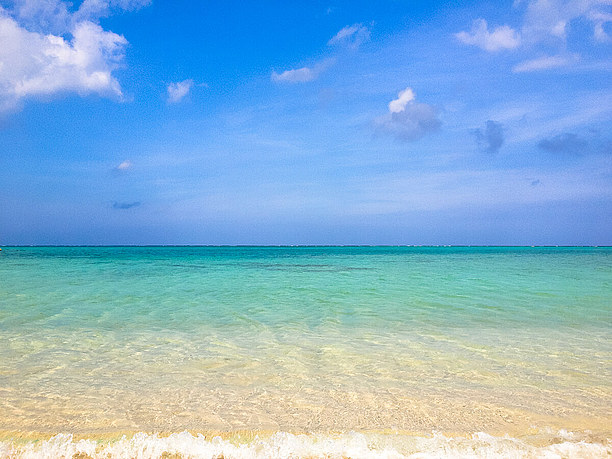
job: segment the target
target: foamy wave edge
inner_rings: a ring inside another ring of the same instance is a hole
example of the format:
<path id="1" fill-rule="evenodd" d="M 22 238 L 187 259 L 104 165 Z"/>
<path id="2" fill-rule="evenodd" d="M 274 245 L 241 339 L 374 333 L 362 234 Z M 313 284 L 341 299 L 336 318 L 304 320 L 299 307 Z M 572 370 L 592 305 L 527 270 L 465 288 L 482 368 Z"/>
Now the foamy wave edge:
<path id="1" fill-rule="evenodd" d="M 157 458 L 166 457 L 199 458 L 295 458 L 299 457 L 352 458 L 414 458 L 447 457 L 473 458 L 482 457 L 533 458 L 591 457 L 595 458 L 612 456 L 612 444 L 609 439 L 605 444 L 566 440 L 545 446 L 534 446 L 518 439 L 507 436 L 497 437 L 480 432 L 466 437 L 449 437 L 435 433 L 430 437 L 422 437 L 403 435 L 366 434 L 353 432 L 335 435 L 296 434 L 278 432 L 266 438 L 257 438 L 246 443 L 234 443 L 217 436 L 209 439 L 200 434 L 193 435 L 187 431 L 162 437 L 156 434 L 138 433 L 129 438 L 125 436 L 119 440 L 108 442 L 97 442 L 93 440 L 75 440 L 71 434 L 58 434 L 48 440 L 18 444 L 8 441 L 0 442 L 0 457 L 5 458 L 108 458 Z"/>

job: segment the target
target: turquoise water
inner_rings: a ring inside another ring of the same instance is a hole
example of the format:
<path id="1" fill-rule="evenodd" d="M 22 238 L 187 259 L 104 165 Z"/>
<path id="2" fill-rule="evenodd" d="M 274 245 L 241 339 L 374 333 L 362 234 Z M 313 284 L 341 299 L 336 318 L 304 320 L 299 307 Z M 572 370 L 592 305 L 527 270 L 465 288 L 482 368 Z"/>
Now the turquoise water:
<path id="1" fill-rule="evenodd" d="M 609 436 L 612 415 L 612 248 L 334 247 L 6 247 L 0 253 L 0 432 L 93 433 L 127 431 L 163 432 L 260 430 L 304 433 L 398 431 L 424 434 L 433 431 L 456 433 L 484 432 L 522 437 L 537 429 L 566 429 Z"/>

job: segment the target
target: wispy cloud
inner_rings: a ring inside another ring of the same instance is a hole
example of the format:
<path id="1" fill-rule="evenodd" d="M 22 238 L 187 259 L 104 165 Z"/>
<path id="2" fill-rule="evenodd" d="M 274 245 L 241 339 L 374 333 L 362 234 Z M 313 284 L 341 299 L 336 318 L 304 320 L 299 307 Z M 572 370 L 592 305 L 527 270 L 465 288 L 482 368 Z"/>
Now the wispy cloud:
<path id="1" fill-rule="evenodd" d="M 291 84 L 300 83 L 307 83 L 315 80 L 325 71 L 336 62 L 334 57 L 321 60 L 312 66 L 306 66 L 294 69 L 290 69 L 280 72 L 272 71 L 271 76 L 271 81 L 278 83 L 287 83 Z M 368 28 L 362 24 L 358 23 L 343 28 L 333 37 L 327 43 L 328 46 L 343 46 L 355 50 L 363 43 L 369 40 L 370 36 L 370 32 Z"/>
<path id="2" fill-rule="evenodd" d="M 471 31 L 461 31 L 454 36 L 465 44 L 477 46 L 486 51 L 493 52 L 508 49 L 527 48 L 544 43 L 549 47 L 556 44 L 565 50 L 570 26 L 578 22 L 592 26 L 594 40 L 598 42 L 606 42 L 611 39 L 607 31 L 607 25 L 612 23 L 612 13 L 610 9 L 610 0 L 589 0 L 579 1 L 557 0 L 536 0 L 522 1 L 518 0 L 514 2 L 515 9 L 526 5 L 521 21 L 521 25 L 516 29 L 507 25 L 499 26 L 489 32 L 486 20 L 481 18 L 473 22 Z M 514 67 L 516 72 L 539 70 L 561 66 L 573 63 L 575 59 L 558 56 L 551 56 L 527 61 Z"/>
<path id="3" fill-rule="evenodd" d="M 74 29 L 78 23 L 88 21 L 96 23 L 102 18 L 107 17 L 116 12 L 136 10 L 150 4 L 152 0 L 85 0 L 73 10 L 74 3 L 78 4 L 79 2 L 69 2 L 62 0 L 15 0 L 7 3 L 13 7 L 3 11 L 15 19 L 21 26 L 30 31 L 45 34 L 51 34 L 61 36 Z"/>
<path id="4" fill-rule="evenodd" d="M 333 37 L 327 42 L 328 46 L 343 45 L 355 49 L 359 47 L 363 43 L 369 41 L 370 37 L 370 31 L 367 27 L 360 23 L 357 23 L 343 28 Z"/>
<path id="5" fill-rule="evenodd" d="M 78 18 L 88 18 L 95 17 L 97 18 L 106 17 L 112 14 L 113 10 L 134 11 L 150 4 L 152 0 L 84 0 L 78 10 L 76 14 Z"/>
<path id="6" fill-rule="evenodd" d="M 610 41 L 611 39 L 610 35 L 605 31 L 605 25 L 612 22 L 612 14 L 604 12 L 598 11 L 593 11 L 589 13 L 589 19 L 593 22 L 594 32 L 594 37 L 596 41 L 604 43 Z"/>
<path id="7" fill-rule="evenodd" d="M 352 200 L 342 211 L 365 215 L 369 214 L 398 213 L 410 210 L 449 210 L 455 208 L 470 208 L 476 203 L 481 207 L 515 204 L 544 203 L 565 200 L 573 200 L 612 196 L 612 187 L 607 173 L 601 170 L 601 165 L 596 163 L 588 167 L 570 172 L 566 170 L 553 170 L 543 171 L 537 168 L 523 168 L 464 170 L 460 169 L 436 171 L 421 170 L 396 172 L 382 174 L 367 181 L 360 181 L 352 187 L 360 192 L 360 200 Z"/>
<path id="8" fill-rule="evenodd" d="M 575 54 L 568 56 L 546 56 L 522 62 L 513 67 L 513 72 L 517 73 L 538 71 L 564 67 L 579 61 L 579 56 Z"/>
<path id="9" fill-rule="evenodd" d="M 188 79 L 182 81 L 168 84 L 167 89 L 167 100 L 169 104 L 179 103 L 190 91 L 194 84 L 194 82 L 192 79 Z"/>
<path id="10" fill-rule="evenodd" d="M 498 27 L 489 32 L 487 23 L 485 19 L 478 19 L 473 22 L 472 28 L 470 32 L 463 31 L 455 34 L 456 38 L 463 43 L 469 45 L 473 45 L 490 52 L 495 52 L 506 49 L 516 49 L 521 43 L 519 32 L 506 25 Z"/>
<path id="11" fill-rule="evenodd" d="M 397 99 L 392 100 L 388 105 L 389 113 L 386 115 L 378 118 L 374 121 L 375 127 L 377 132 L 389 134 L 395 136 L 398 140 L 407 141 L 415 141 L 434 131 L 438 130 L 441 125 L 441 121 L 438 118 L 436 109 L 428 104 L 420 103 L 415 101 L 416 96 L 411 88 L 407 88 L 399 92 Z"/>
<path id="12" fill-rule="evenodd" d="M 570 98 L 556 96 L 554 101 L 549 102 L 548 106 L 534 103 L 532 107 L 526 106 L 526 116 L 523 121 L 517 124 L 518 119 L 506 120 L 513 123 L 512 143 L 528 142 L 535 144 L 552 133 L 574 132 L 578 130 L 585 131 L 591 126 L 595 126 L 612 116 L 612 95 L 609 91 L 595 91 L 590 94 L 577 94 Z M 496 115 L 496 119 L 501 119 L 500 115 Z M 587 138 L 587 134 L 581 136 Z"/>
<path id="13" fill-rule="evenodd" d="M 612 14 L 605 9 L 610 7 L 610 0 L 588 0 L 578 1 L 556 0 L 532 0 L 527 3 L 522 29 L 522 35 L 530 43 L 553 39 L 564 41 L 568 38 L 568 31 L 574 21 L 581 20 L 592 27 L 594 38 L 599 41 L 605 41 L 607 36 L 604 25 L 612 21 Z"/>
<path id="14" fill-rule="evenodd" d="M 494 154 L 499 151 L 504 142 L 504 133 L 502 124 L 488 119 L 484 129 L 475 129 L 473 132 L 479 144 L 483 150 L 490 154 Z"/>
<path id="15" fill-rule="evenodd" d="M 326 59 L 316 64 L 312 67 L 304 67 L 297 69 L 286 70 L 280 73 L 273 71 L 271 75 L 271 80 L 278 83 L 303 83 L 312 81 L 318 78 L 320 74 L 333 64 L 334 60 L 332 59 Z"/>
<path id="16" fill-rule="evenodd" d="M 306 82 L 312 81 L 318 77 L 318 72 L 315 71 L 315 69 L 307 67 L 297 69 L 287 70 L 279 74 L 273 70 L 271 77 L 272 81 L 279 82 L 297 83 Z"/>

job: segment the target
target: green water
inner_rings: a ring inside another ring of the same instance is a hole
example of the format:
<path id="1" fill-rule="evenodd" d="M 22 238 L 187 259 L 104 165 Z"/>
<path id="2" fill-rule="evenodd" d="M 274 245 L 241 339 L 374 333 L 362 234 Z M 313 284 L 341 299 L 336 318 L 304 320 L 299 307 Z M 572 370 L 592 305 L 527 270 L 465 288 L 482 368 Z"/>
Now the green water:
<path id="1" fill-rule="evenodd" d="M 336 247 L 6 247 L 0 253 L 0 430 L 33 432 L 178 431 L 182 429 L 328 431 L 400 429 L 414 431 L 521 431 L 533 425 L 609 431 L 612 405 L 612 248 Z"/>

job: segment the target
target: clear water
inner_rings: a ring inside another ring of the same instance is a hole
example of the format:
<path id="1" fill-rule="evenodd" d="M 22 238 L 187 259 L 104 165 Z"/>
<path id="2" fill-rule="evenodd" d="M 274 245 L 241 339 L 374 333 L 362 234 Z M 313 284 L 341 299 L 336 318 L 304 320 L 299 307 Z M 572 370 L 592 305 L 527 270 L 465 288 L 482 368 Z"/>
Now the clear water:
<path id="1" fill-rule="evenodd" d="M 423 439 L 436 430 L 452 437 L 482 432 L 552 445 L 561 428 L 601 447 L 612 430 L 612 248 L 228 247 L 8 247 L 0 252 L 0 430 L 9 443 L 19 436 L 63 434 L 99 435 L 116 432 L 217 432 L 227 436 L 236 431 L 327 435 L 352 431 L 365 435 L 394 435 L 390 442 L 395 447 L 409 438 Z"/>

